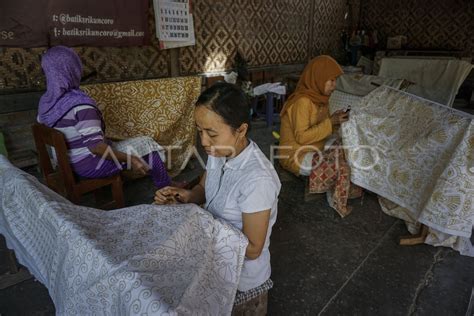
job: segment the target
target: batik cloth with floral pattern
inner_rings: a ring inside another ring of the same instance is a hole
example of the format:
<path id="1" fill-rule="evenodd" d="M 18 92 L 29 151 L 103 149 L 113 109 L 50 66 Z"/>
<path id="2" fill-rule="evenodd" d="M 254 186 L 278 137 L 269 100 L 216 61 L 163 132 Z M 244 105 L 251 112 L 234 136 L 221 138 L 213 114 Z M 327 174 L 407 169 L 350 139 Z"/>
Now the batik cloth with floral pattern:
<path id="1" fill-rule="evenodd" d="M 406 221 L 411 232 L 415 232 L 419 223 L 429 226 L 429 233 L 425 242 L 432 245 L 451 247 L 465 255 L 474 256 L 474 248 L 470 240 L 473 231 L 474 215 L 474 117 L 468 114 L 405 92 L 383 86 L 378 88 L 365 97 L 352 108 L 350 120 L 343 125 L 341 130 L 344 143 L 351 145 L 346 148 L 346 156 L 351 167 L 351 181 L 381 196 L 382 208 L 386 213 Z"/>
<path id="2" fill-rule="evenodd" d="M 55 305 L 56 315 L 230 315 L 232 310 L 248 241 L 240 231 L 222 220 L 216 219 L 208 212 L 193 204 L 163 206 L 144 204 L 106 212 L 91 208 L 74 205 L 42 184 L 33 176 L 12 166 L 5 157 L 0 155 L 0 232 L 6 239 L 8 248 L 14 249 L 19 262 L 26 267 L 35 278 L 45 285 Z"/>
<path id="3" fill-rule="evenodd" d="M 309 179 L 309 193 L 329 193 L 328 197 L 330 206 L 334 208 L 342 218 L 346 216 L 352 211 L 347 205 L 348 198 L 356 198 L 362 196 L 362 188 L 351 184 L 350 179 L 350 168 L 345 158 L 341 140 L 336 140 L 330 147 L 321 152 L 314 153 L 312 163 L 312 170 Z"/>
<path id="4" fill-rule="evenodd" d="M 166 149 L 169 154 L 166 158 L 170 175 L 175 176 L 180 172 L 192 153 L 196 134 L 194 119 L 194 104 L 201 91 L 201 79 L 199 76 L 183 77 L 96 84 L 81 86 L 82 90 L 94 99 L 103 115 L 106 127 L 106 137 L 116 141 L 141 136 L 149 136 Z"/>

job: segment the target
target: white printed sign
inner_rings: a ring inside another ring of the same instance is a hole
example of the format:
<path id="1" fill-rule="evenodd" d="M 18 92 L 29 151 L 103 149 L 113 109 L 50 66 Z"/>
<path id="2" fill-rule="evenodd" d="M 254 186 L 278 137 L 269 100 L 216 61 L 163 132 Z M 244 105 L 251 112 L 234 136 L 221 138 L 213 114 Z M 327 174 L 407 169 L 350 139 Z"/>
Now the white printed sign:
<path id="1" fill-rule="evenodd" d="M 189 1 L 165 0 L 154 0 L 155 16 L 158 40 L 163 41 L 194 42 L 194 29 L 192 23 L 192 19 L 190 15 L 189 5 Z"/>
<path id="2" fill-rule="evenodd" d="M 191 14 L 189 15 L 190 21 L 190 28 L 193 35 L 191 40 L 187 41 L 160 41 L 160 49 L 168 49 L 182 47 L 191 46 L 195 45 L 194 28 L 193 19 L 193 15 Z"/>

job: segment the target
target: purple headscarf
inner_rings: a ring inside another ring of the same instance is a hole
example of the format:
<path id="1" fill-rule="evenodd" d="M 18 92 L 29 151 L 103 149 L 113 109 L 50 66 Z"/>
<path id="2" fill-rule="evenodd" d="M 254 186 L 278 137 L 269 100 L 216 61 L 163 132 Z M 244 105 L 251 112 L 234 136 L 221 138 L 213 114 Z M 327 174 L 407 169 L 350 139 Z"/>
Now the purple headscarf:
<path id="1" fill-rule="evenodd" d="M 79 88 L 82 72 L 82 64 L 79 56 L 70 48 L 62 46 L 56 46 L 49 49 L 43 56 L 41 61 L 41 65 L 46 76 L 47 90 L 42 96 L 39 102 L 38 115 L 38 121 L 43 124 L 52 127 L 68 112 L 76 106 L 86 104 L 96 107 L 95 101 L 82 91 Z"/>

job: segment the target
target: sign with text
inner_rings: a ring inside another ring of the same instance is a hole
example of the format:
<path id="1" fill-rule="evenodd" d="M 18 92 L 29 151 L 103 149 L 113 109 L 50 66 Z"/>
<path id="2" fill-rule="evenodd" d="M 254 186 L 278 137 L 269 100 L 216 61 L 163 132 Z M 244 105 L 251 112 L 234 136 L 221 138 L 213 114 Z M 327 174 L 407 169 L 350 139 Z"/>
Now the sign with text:
<path id="1" fill-rule="evenodd" d="M 159 41 L 160 47 L 160 49 L 167 49 L 191 46 L 195 45 L 194 26 L 193 20 L 193 16 L 191 13 L 189 16 L 189 25 L 190 31 L 192 35 L 190 40 L 186 41 Z"/>
<path id="2" fill-rule="evenodd" d="M 82 45 L 87 46 L 137 46 L 147 44 L 149 40 L 147 14 L 148 16 L 148 0 L 103 0 L 99 1 L 87 0 L 38 0 L 34 1 L 22 0 L 1 0 L 0 5 L 0 46 L 21 47 L 31 47 L 59 45 L 74 46 Z"/>
<path id="3" fill-rule="evenodd" d="M 153 0 L 154 8 L 155 11 L 156 35 L 160 43 L 160 48 L 164 49 L 181 47 L 195 45 L 195 39 L 193 18 L 191 12 L 191 0 Z"/>
<path id="4" fill-rule="evenodd" d="M 155 2 L 159 3 L 158 4 L 155 10 L 156 14 L 156 21 L 159 39 L 165 41 L 186 41 L 190 40 L 189 27 L 189 4 L 181 2 L 176 2 L 172 0 L 159 0 Z"/>

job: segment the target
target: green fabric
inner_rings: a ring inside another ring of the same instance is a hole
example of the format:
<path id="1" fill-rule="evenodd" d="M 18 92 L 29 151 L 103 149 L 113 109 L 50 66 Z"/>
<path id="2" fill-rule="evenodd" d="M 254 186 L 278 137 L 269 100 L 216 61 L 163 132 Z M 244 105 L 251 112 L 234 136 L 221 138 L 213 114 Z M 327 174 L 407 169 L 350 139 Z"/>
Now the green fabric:
<path id="1" fill-rule="evenodd" d="M 0 132 L 0 154 L 7 156 L 8 156 L 7 150 L 6 149 L 4 140 L 4 136 L 2 132 Z"/>

